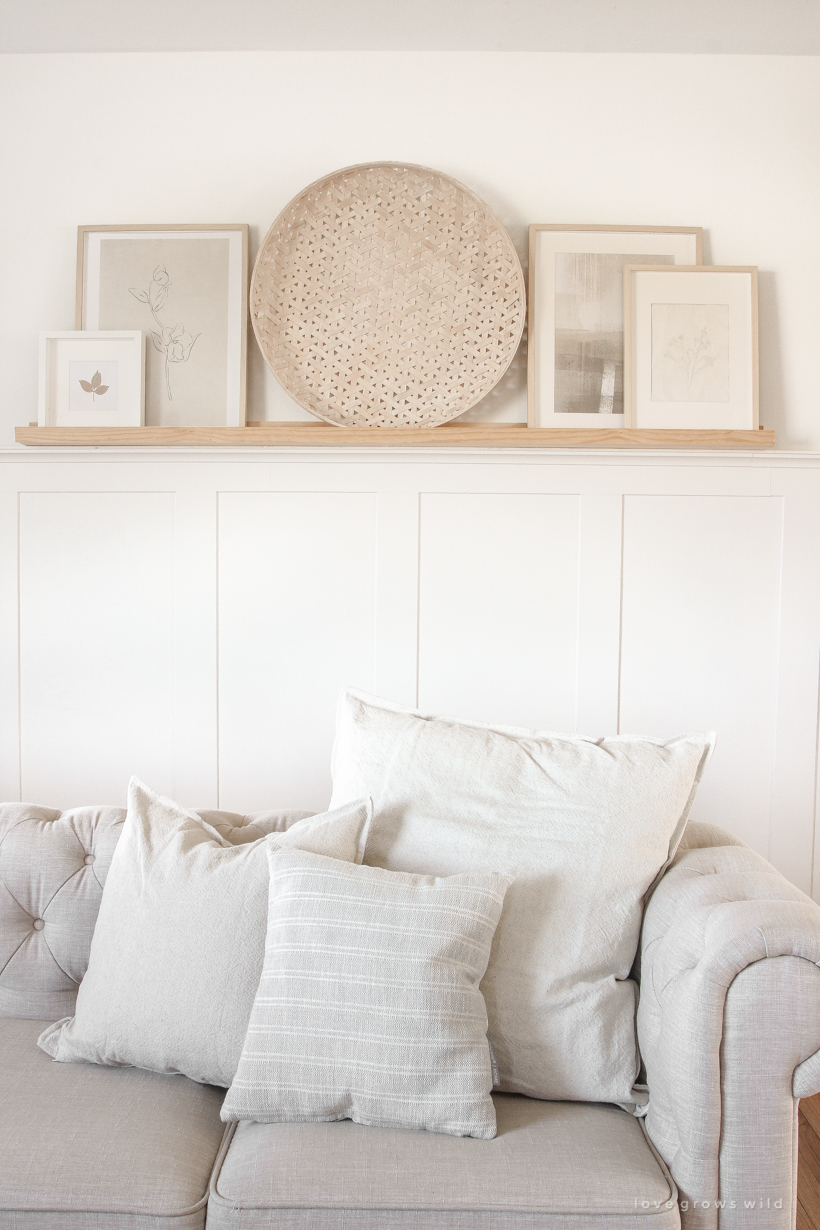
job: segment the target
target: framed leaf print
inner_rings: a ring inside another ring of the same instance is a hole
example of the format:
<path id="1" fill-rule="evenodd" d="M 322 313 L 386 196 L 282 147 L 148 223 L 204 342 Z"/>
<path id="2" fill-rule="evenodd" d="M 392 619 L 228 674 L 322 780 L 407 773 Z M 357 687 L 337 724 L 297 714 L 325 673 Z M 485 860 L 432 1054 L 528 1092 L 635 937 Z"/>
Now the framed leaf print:
<path id="1" fill-rule="evenodd" d="M 76 327 L 82 330 L 138 329 L 146 333 L 145 424 L 151 426 L 241 426 L 245 425 L 248 279 L 248 228 L 247 224 L 209 225 L 82 226 L 78 228 Z"/>
<path id="2" fill-rule="evenodd" d="M 39 391 L 38 426 L 141 427 L 144 423 L 145 334 L 138 330 L 109 330 L 99 331 L 46 332 L 40 335 Z"/>

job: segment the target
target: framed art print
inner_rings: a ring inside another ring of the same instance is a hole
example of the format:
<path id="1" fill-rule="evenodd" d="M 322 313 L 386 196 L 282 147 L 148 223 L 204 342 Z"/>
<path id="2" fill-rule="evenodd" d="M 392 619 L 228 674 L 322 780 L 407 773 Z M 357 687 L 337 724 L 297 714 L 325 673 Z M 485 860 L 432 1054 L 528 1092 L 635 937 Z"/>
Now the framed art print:
<path id="1" fill-rule="evenodd" d="M 528 424 L 532 427 L 606 428 L 624 426 L 623 393 L 623 271 L 625 264 L 700 265 L 702 260 L 702 228 L 534 224 L 529 227 L 528 386 Z"/>
<path id="2" fill-rule="evenodd" d="M 54 426 L 139 427 L 144 425 L 145 359 L 145 336 L 140 330 L 109 330 L 103 331 L 46 332 L 40 335 L 38 426 Z"/>
<path id="3" fill-rule="evenodd" d="M 81 226 L 78 231 L 76 326 L 81 330 L 139 329 L 146 333 L 145 423 L 150 426 L 241 426 L 245 425 L 248 276 L 248 227 L 244 224 L 212 225 Z"/>
<path id="4" fill-rule="evenodd" d="M 626 427 L 743 430 L 753 430 L 759 426 L 758 389 L 758 288 L 756 267 L 714 266 L 659 268 L 644 264 L 624 267 L 625 361 Z"/>

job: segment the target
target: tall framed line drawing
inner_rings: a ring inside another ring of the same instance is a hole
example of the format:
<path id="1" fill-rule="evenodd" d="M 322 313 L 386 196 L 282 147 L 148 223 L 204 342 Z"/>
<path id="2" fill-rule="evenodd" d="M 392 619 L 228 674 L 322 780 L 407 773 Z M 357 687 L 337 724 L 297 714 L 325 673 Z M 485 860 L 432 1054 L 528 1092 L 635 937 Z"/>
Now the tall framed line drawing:
<path id="1" fill-rule="evenodd" d="M 530 427 L 606 428 L 623 426 L 623 269 L 626 264 L 700 265 L 702 261 L 702 228 L 533 224 L 529 228 L 528 383 L 528 423 Z"/>
<path id="2" fill-rule="evenodd" d="M 626 427 L 755 430 L 759 425 L 758 361 L 758 280 L 756 267 L 726 266 L 677 266 L 665 269 L 650 265 L 627 265 L 624 272 L 625 358 L 625 423 Z"/>
<path id="3" fill-rule="evenodd" d="M 78 227 L 76 326 L 78 330 L 140 329 L 147 333 L 145 423 L 149 426 L 241 426 L 245 425 L 248 280 L 248 226 L 244 224 L 158 225 L 86 226 Z"/>

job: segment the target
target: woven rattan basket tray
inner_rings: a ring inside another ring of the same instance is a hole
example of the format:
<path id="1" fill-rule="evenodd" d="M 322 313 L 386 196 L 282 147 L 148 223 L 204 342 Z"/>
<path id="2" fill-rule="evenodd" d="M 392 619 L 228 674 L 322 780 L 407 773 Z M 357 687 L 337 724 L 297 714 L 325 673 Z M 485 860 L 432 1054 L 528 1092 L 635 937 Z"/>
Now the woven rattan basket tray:
<path id="1" fill-rule="evenodd" d="M 254 331 L 265 358 L 285 390 L 306 410 L 331 423 L 356 426 L 434 426 L 462 414 L 489 392 L 509 366 L 521 338 L 525 316 L 524 278 L 508 233 L 486 205 L 467 188 L 439 172 L 407 164 L 379 163 L 343 169 L 305 188 L 279 215 L 262 244 L 253 273 L 250 302 Z"/>

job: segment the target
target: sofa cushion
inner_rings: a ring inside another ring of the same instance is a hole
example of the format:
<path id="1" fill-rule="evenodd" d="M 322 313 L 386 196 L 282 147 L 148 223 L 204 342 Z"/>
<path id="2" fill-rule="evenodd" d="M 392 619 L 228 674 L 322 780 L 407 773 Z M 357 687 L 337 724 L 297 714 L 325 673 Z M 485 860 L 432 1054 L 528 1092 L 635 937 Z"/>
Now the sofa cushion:
<path id="1" fill-rule="evenodd" d="M 497 1136 L 492 1140 L 436 1135 L 422 1131 L 364 1127 L 348 1121 L 325 1124 L 240 1124 L 212 1181 L 208 1215 L 208 1230 L 239 1226 L 246 1230 L 437 1230 L 526 1230 L 570 1226 L 577 1230 L 606 1225 L 609 1219 L 622 1230 L 649 1225 L 654 1230 L 669 1230 L 680 1225 L 674 1186 L 647 1142 L 638 1119 L 613 1106 L 576 1103 L 552 1103 L 496 1093 Z"/>
<path id="2" fill-rule="evenodd" d="M 78 985 L 87 970 L 90 947 L 105 880 L 126 814 L 125 807 L 84 807 L 62 812 L 33 804 L 0 804 L 0 1016 L 54 1020 L 74 1012 Z M 302 811 L 269 811 L 246 816 L 228 812 L 204 811 L 197 813 L 232 844 L 242 844 L 274 832 L 281 832 L 313 813 Z"/>
<path id="3" fill-rule="evenodd" d="M 37 1037 L 45 1021 L 0 1019 L 0 1225 L 37 1230 L 111 1230 L 121 1223 L 128 1230 L 173 1230 L 203 1226 L 209 1178 L 225 1131 L 219 1117 L 223 1091 L 194 1083 L 181 1076 L 163 1076 L 129 1068 L 106 1068 L 88 1064 L 56 1064 L 37 1048 Z"/>

